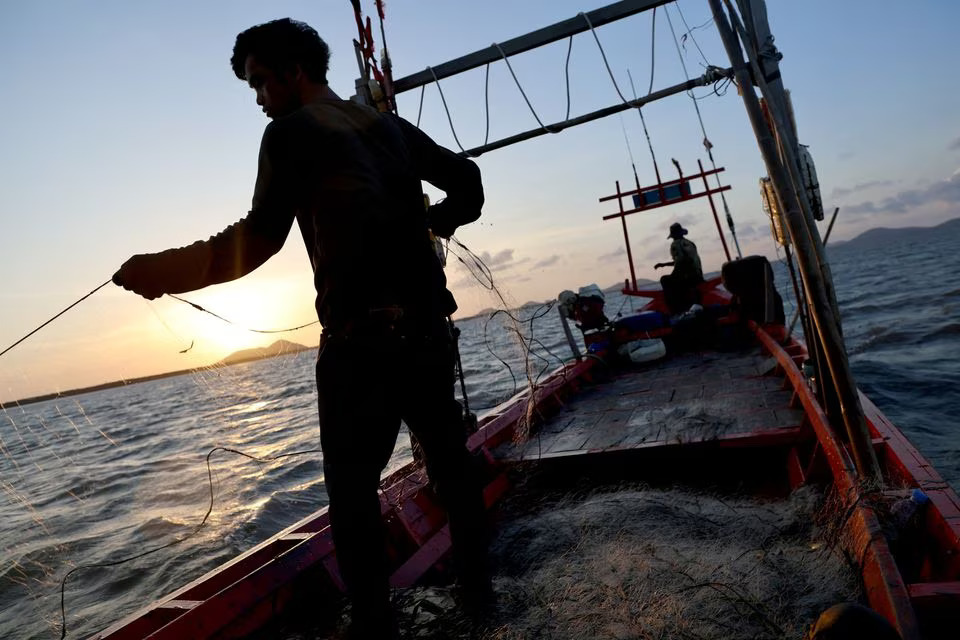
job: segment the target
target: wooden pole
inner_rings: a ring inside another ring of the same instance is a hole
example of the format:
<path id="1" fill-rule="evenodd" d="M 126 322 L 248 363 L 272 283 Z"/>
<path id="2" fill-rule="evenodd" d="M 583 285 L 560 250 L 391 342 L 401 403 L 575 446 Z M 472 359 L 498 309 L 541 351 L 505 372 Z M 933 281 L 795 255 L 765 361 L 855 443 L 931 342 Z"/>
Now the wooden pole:
<path id="1" fill-rule="evenodd" d="M 791 235 L 807 298 L 807 304 L 837 390 L 843 419 L 856 467 L 862 478 L 880 479 L 879 467 L 860 404 L 828 293 L 822 270 L 818 268 L 822 260 L 822 246 L 809 208 L 796 190 L 790 173 L 800 174 L 789 148 L 782 161 L 773 134 L 764 119 L 740 46 L 719 0 L 708 0 L 720 35 L 735 72 L 737 83 L 773 186 L 784 208 L 785 220 Z M 777 129 L 792 137 L 786 129 L 780 113 L 772 109 L 773 120 Z M 754 64 L 754 76 L 762 84 L 762 73 Z"/>
<path id="2" fill-rule="evenodd" d="M 637 289 L 637 281 L 635 273 L 635 269 L 632 257 L 632 253 L 625 218 L 619 181 L 616 181 L 617 194 L 617 198 L 620 210 L 620 216 L 625 243 L 626 251 L 630 268 L 631 282 L 634 291 Z"/>

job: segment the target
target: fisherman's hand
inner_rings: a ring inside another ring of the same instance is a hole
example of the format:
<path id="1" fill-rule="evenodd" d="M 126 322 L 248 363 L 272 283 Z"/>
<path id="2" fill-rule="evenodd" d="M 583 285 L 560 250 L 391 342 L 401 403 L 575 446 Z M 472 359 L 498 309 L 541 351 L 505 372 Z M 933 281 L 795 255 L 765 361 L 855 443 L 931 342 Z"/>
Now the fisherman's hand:
<path id="1" fill-rule="evenodd" d="M 160 297 L 166 293 L 158 276 L 162 273 L 161 261 L 158 254 L 139 254 L 129 258 L 111 278 L 114 283 L 147 299 L 152 300 Z"/>
<path id="2" fill-rule="evenodd" d="M 442 238 L 449 239 L 455 232 L 458 226 L 451 221 L 452 216 L 444 215 L 446 212 L 444 208 L 437 205 L 432 205 L 428 210 L 428 225 L 434 235 Z"/>

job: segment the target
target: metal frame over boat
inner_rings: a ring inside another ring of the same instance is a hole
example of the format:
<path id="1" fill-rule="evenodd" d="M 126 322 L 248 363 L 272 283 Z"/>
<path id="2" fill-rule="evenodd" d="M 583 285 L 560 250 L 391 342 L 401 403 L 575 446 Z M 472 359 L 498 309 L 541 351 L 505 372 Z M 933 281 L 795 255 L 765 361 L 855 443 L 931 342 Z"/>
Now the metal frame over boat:
<path id="1" fill-rule="evenodd" d="M 839 333 L 829 274 L 818 271 L 823 249 L 790 149 L 796 147 L 781 104 L 768 57 L 760 60 L 756 50 L 765 19 L 760 1 L 742 0 L 739 15 L 730 1 L 708 0 L 733 64 L 718 77 L 734 75 L 743 88 L 758 84 L 766 99 L 766 116 L 753 91 L 742 91 L 795 250 L 802 283 L 805 340 L 790 336 L 783 322 L 759 322 L 736 309 L 736 300 L 717 278 L 700 285 L 700 299 L 721 306 L 735 304 L 714 325 L 748 338 L 751 360 L 738 360 L 735 353 L 693 349 L 656 363 L 630 366 L 612 374 L 606 363 L 613 355 L 594 333 L 594 352 L 562 366 L 537 385 L 523 391 L 481 418 L 467 445 L 489 462 L 485 500 L 490 509 L 513 488 L 511 473 L 519 465 L 556 466 L 579 471 L 600 467 L 610 474 L 661 475 L 679 481 L 725 476 L 728 480 L 751 478 L 782 492 L 810 483 L 831 488 L 843 507 L 840 519 L 848 555 L 857 561 L 866 603 L 890 622 L 904 640 L 954 638 L 960 626 L 960 498 L 882 412 L 853 385 Z M 248 636 L 298 610 L 338 609 L 342 587 L 325 508 L 295 524 L 224 565 L 92 637 L 99 639 L 238 638 Z M 380 499 L 393 566 L 392 585 L 401 589 L 445 576 L 451 541 L 444 514 L 421 467 L 412 462 L 384 479 Z M 731 433 L 683 438 L 640 435 L 634 412 L 653 403 L 662 406 L 691 394 L 708 403 L 737 393 L 761 397 L 755 416 L 742 406 L 733 416 L 740 426 Z M 663 0 L 626 0 L 434 68 L 391 83 L 396 93 L 667 3 Z M 886 504 L 913 489 L 920 489 L 930 500 L 919 513 L 908 551 L 891 547 L 884 521 Z M 695 196 L 682 186 L 702 177 L 707 197 L 722 190 L 709 187 L 702 164 L 699 174 L 623 193 L 617 183 L 619 214 L 629 250 L 622 198 L 638 195 L 636 211 Z M 710 82 L 707 76 L 615 107 L 472 150 L 474 155 L 517 141 L 570 126 Z M 665 311 L 661 292 L 639 290 L 631 259 L 631 278 L 623 293 L 652 298 L 643 311 Z M 676 329 L 666 325 L 654 330 L 622 331 L 618 342 L 653 336 L 672 338 Z M 577 403 L 592 395 L 607 403 L 584 419 Z M 519 436 L 541 432 L 537 448 L 515 444 Z M 817 372 L 815 384 L 803 368 L 810 362 Z M 710 373 L 699 367 L 709 353 Z M 625 392 L 611 376 L 632 389 Z"/>

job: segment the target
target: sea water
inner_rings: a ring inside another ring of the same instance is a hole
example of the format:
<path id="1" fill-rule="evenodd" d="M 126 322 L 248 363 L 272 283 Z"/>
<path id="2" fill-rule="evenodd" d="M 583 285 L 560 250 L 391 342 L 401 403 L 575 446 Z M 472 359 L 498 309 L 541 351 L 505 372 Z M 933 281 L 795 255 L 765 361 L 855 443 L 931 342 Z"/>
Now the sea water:
<path id="1" fill-rule="evenodd" d="M 191 580 L 326 504 L 316 411 L 313 351 L 305 352 L 6 409 L 0 417 L 0 489 L 0 638 L 48 638 L 60 635 L 60 581 L 69 570 L 85 564 L 109 563 L 185 538 L 183 542 L 118 566 L 81 569 L 71 575 L 64 590 L 69 638 L 84 637 Z M 893 244 L 867 249 L 841 245 L 830 252 L 846 341 L 856 382 L 955 487 L 960 487 L 960 438 L 956 418 L 960 409 L 960 241 L 956 232 L 921 242 Z M 555 308 L 529 306 L 512 314 L 485 315 L 458 322 L 470 408 L 480 414 L 571 359 Z M 607 298 L 607 315 L 626 314 L 643 303 L 614 293 Z M 410 459 L 409 441 L 402 433 L 388 471 Z M 791 286 L 783 264 L 774 264 L 781 293 L 789 301 Z M 301 451 L 307 452 L 262 463 L 219 448 L 234 449 L 263 460 Z M 590 283 L 569 282 L 571 290 Z"/>

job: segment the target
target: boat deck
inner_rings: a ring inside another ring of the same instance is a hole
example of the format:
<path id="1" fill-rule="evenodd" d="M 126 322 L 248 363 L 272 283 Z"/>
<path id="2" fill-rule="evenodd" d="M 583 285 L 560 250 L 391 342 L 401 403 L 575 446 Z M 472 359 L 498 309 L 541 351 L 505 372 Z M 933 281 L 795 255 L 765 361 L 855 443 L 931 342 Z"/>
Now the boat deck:
<path id="1" fill-rule="evenodd" d="M 687 353 L 613 373 L 608 381 L 584 389 L 557 414 L 550 419 L 525 443 L 506 442 L 493 452 L 498 461 L 509 462 L 549 459 L 603 451 L 625 450 L 722 439 L 733 442 L 760 436 L 790 435 L 799 430 L 805 412 L 792 405 L 792 390 L 785 390 L 784 379 L 776 374 L 776 359 L 762 355 L 756 348 L 734 353 L 708 352 Z"/>

